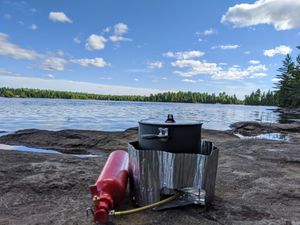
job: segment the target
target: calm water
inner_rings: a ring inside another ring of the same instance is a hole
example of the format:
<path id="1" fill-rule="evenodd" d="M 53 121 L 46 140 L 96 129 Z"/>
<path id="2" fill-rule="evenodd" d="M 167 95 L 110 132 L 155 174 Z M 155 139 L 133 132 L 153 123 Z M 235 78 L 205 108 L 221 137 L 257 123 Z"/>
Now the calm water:
<path id="1" fill-rule="evenodd" d="M 207 128 L 224 130 L 228 129 L 230 124 L 240 121 L 251 121 L 276 122 L 280 119 L 278 114 L 272 111 L 275 107 L 233 105 L 207 104 L 162 103 L 126 102 L 102 101 L 90 100 L 41 99 L 18 99 L 0 98 L 0 131 L 12 132 L 17 130 L 31 128 L 54 130 L 69 129 L 78 129 L 99 130 L 118 131 L 137 126 L 139 120 L 147 118 L 153 118 L 164 119 L 167 114 L 173 114 L 176 119 L 188 119 L 199 120 L 203 122 L 203 127 Z"/>

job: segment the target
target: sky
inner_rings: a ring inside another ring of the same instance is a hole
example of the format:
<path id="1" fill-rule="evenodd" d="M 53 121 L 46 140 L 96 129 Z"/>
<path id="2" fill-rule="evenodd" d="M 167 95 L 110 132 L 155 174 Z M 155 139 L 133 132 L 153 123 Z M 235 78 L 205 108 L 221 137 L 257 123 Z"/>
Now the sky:
<path id="1" fill-rule="evenodd" d="M 259 88 L 264 91 L 272 90 L 276 81 L 277 70 L 281 65 L 286 54 L 291 54 L 294 58 L 299 53 L 296 46 L 300 45 L 300 0 L 234 0 L 228 1 L 212 0 L 208 1 L 202 0 L 179 1 L 169 0 L 91 0 L 87 1 L 79 0 L 45 0 L 41 1 L 33 0 L 18 1 L 14 0 L 0 0 L 0 87 L 4 86 L 17 88 L 22 87 L 106 94 L 146 95 L 169 91 L 186 91 L 216 93 L 224 91 L 229 94 L 235 94 L 240 98 Z"/>

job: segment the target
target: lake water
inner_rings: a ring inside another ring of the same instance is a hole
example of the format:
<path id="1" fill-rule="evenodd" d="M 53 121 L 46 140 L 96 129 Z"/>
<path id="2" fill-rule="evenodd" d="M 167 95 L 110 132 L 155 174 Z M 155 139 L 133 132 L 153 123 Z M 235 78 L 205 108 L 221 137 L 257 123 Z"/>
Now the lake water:
<path id="1" fill-rule="evenodd" d="M 85 100 L 47 99 L 29 99 L 7 98 L 0 98 L 0 131 L 13 132 L 17 130 L 32 128 L 53 130 L 70 129 L 104 130 L 111 131 L 120 131 L 132 127 L 138 126 L 138 121 L 142 119 L 151 118 L 155 118 L 164 120 L 167 114 L 173 114 L 175 119 L 186 119 L 199 120 L 203 122 L 203 127 L 207 128 L 223 130 L 229 129 L 229 125 L 235 122 L 242 121 L 276 122 L 280 120 L 280 115 L 273 111 L 276 107 L 233 105 L 209 104 L 166 103 L 128 102 Z"/>

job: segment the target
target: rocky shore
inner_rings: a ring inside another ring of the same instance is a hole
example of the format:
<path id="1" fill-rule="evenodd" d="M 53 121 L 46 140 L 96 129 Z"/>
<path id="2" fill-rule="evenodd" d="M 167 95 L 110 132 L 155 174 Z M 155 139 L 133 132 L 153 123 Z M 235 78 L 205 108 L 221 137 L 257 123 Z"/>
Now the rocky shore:
<path id="1" fill-rule="evenodd" d="M 207 211 L 202 206 L 192 206 L 158 212 L 150 211 L 114 218 L 114 224 L 240 224 L 300 224 L 300 156 L 299 139 L 300 123 L 295 123 L 287 128 L 277 124 L 263 124 L 244 122 L 233 125 L 230 131 L 203 130 L 203 138 L 212 141 L 220 149 L 218 170 L 216 186 L 216 197 L 212 207 Z M 0 143 L 12 145 L 22 145 L 39 148 L 52 149 L 65 153 L 101 153 L 99 158 L 82 158 L 69 154 L 51 154 L 23 152 L 0 150 L 0 225 L 48 225 L 53 224 L 78 225 L 93 224 L 90 218 L 86 217 L 85 210 L 91 203 L 89 191 L 89 186 L 95 182 L 105 162 L 109 152 L 116 149 L 126 149 L 128 141 L 137 140 L 137 129 L 133 128 L 122 132 L 85 131 L 75 130 L 52 131 L 32 130 L 24 130 L 8 135 L 0 137 Z M 233 133 L 239 133 L 243 135 L 256 135 L 268 132 L 284 132 L 294 137 L 290 142 L 276 141 L 260 139 L 240 139 Z M 121 209 L 134 207 L 127 197 Z"/>

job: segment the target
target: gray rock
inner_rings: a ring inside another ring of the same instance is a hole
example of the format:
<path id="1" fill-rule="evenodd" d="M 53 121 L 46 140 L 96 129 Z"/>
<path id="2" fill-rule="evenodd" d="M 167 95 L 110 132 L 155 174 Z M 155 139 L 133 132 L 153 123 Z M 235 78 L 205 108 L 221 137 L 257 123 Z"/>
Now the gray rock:
<path id="1" fill-rule="evenodd" d="M 242 122 L 238 122 L 231 125 L 232 130 L 245 136 L 255 136 L 263 133 L 282 132 L 300 132 L 300 123 L 290 123 L 286 124 L 274 123 L 267 123 L 251 122 L 246 121 Z"/>
<path id="2" fill-rule="evenodd" d="M 240 140 L 229 132 L 224 131 L 204 130 L 203 137 L 211 140 L 220 148 L 216 188 L 216 197 L 212 207 L 208 210 L 199 206 L 190 206 L 177 209 L 155 212 L 150 210 L 126 216 L 114 218 L 114 224 L 125 225 L 190 224 L 297 224 L 300 220 L 299 206 L 300 194 L 300 172 L 299 144 L 262 140 Z M 92 204 L 88 186 L 95 182 L 105 162 L 106 157 L 92 158 L 80 158 L 70 155 L 54 155 L 39 153 L 30 153 L 0 150 L 0 224 L 45 225 L 83 225 L 92 224 L 91 219 L 85 218 L 85 209 Z M 45 147 L 54 146 L 71 150 L 79 148 L 84 150 L 84 146 L 95 149 L 105 146 L 107 150 L 118 147 L 125 148 L 128 141 L 136 138 L 137 130 L 121 132 L 79 131 L 65 131 L 55 132 L 31 130 L 17 132 L 17 136 L 10 136 L 0 140 L 11 142 L 40 144 L 45 144 Z M 127 196 L 124 202 L 119 206 L 118 211 L 135 207 Z M 93 145 L 88 145 L 88 140 L 96 140 Z M 36 139 L 41 133 L 44 138 Z M 85 145 L 78 145 L 82 140 Z M 64 146 L 64 141 L 69 145 Z"/>
<path id="3" fill-rule="evenodd" d="M 128 141 L 135 141 L 137 134 L 137 130 L 131 129 L 121 132 L 108 132 L 100 131 L 78 130 L 68 130 L 54 131 L 31 129 L 24 130 L 18 131 L 13 134 L 11 134 L 0 137 L 0 143 L 4 144 L 15 145 L 22 145 L 30 147 L 49 149 L 54 149 L 61 152 L 65 153 L 84 154 L 93 151 L 97 150 L 108 151 L 119 149 L 126 149 Z"/>

